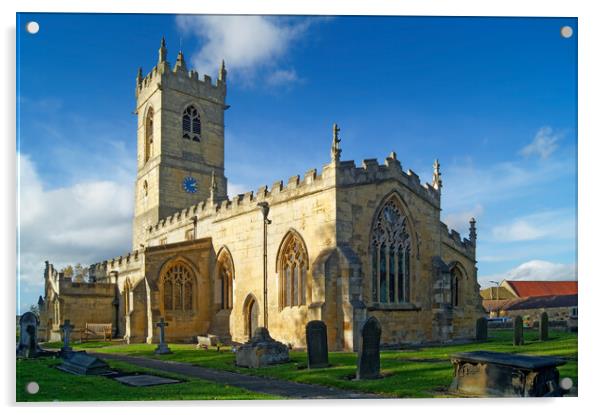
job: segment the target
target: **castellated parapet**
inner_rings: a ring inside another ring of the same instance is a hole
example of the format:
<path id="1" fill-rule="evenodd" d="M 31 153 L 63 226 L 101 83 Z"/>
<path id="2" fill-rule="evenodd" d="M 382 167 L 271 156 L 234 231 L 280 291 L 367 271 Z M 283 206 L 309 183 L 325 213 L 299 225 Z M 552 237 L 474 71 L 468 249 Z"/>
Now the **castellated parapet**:
<path id="1" fill-rule="evenodd" d="M 434 207 L 440 209 L 441 192 L 428 183 L 421 184 L 419 176 L 411 170 L 404 172 L 399 161 L 392 157 L 387 157 L 384 164 L 380 165 L 376 159 L 368 159 L 363 161 L 361 166 L 357 167 L 354 161 L 343 161 L 325 165 L 321 173 L 314 169 L 308 170 L 303 176 L 295 175 L 285 181 L 281 180 L 274 182 L 270 188 L 262 186 L 255 192 L 251 191 L 214 203 L 209 199 L 161 219 L 151 227 L 147 228 L 147 240 L 152 240 L 175 229 L 192 226 L 191 220 L 196 217 L 200 222 L 208 220 L 219 221 L 257 209 L 257 203 L 265 201 L 272 206 L 336 187 L 341 188 L 352 186 L 358 186 L 388 181 L 396 181 L 413 193 Z"/>

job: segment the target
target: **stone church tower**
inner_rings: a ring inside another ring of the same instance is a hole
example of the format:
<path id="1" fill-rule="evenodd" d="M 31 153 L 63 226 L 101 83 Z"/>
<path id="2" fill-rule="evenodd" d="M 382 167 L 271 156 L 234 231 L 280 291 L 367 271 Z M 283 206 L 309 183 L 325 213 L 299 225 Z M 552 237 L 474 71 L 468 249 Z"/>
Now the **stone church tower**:
<path id="1" fill-rule="evenodd" d="M 218 200 L 225 199 L 227 192 L 227 180 L 224 174 L 224 112 L 228 107 L 225 103 L 227 73 L 223 61 L 220 68 L 216 85 L 207 74 L 201 79 L 196 71 L 187 69 L 183 54 L 179 52 L 173 69 L 167 60 L 167 50 L 164 38 L 160 46 L 157 65 L 144 78 L 140 68 L 136 79 L 137 149 L 137 176 L 135 184 L 135 207 L 133 229 L 133 250 L 138 249 L 146 243 L 143 232 L 160 220 L 182 209 L 212 197 Z"/>

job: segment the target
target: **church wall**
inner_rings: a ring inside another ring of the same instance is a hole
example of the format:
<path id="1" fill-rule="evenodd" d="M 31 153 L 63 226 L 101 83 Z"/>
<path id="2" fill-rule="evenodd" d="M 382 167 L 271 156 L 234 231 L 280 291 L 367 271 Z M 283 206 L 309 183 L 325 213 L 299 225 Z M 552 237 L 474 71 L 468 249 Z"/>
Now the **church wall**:
<path id="1" fill-rule="evenodd" d="M 310 317 L 309 305 L 313 300 L 309 288 L 305 305 L 280 309 L 277 264 L 277 257 L 279 246 L 289 230 L 293 229 L 301 235 L 307 247 L 310 265 L 323 249 L 334 246 L 335 236 L 334 177 L 328 165 L 320 176 L 312 169 L 302 178 L 294 176 L 285 184 L 277 181 L 270 189 L 260 188 L 256 195 L 251 192 L 213 206 L 210 202 L 183 210 L 164 220 L 149 233 L 148 245 L 153 246 L 161 245 L 162 241 L 168 244 L 184 240 L 187 232 L 195 230 L 191 218 L 196 213 L 199 217 L 196 230 L 196 238 L 211 237 L 215 252 L 226 245 L 232 256 L 235 272 L 233 287 L 233 307 L 230 320 L 232 339 L 241 342 L 246 340 L 243 305 L 249 295 L 253 295 L 260 304 L 259 323 L 263 322 L 263 217 L 256 203 L 267 200 L 271 209 L 269 214 L 272 224 L 268 225 L 268 319 L 270 332 L 281 340 L 301 347 L 305 342 L 304 326 Z M 312 280 L 310 266 L 308 272 L 308 285 Z M 216 300 L 213 293 L 211 300 Z"/>

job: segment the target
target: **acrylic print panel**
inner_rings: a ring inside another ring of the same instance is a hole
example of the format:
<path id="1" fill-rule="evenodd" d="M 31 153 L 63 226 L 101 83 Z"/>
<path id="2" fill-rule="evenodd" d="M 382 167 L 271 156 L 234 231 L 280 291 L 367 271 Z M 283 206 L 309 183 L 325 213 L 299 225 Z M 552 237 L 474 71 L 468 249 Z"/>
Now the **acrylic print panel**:
<path id="1" fill-rule="evenodd" d="M 16 392 L 18 401 L 76 401 L 414 397 L 577 396 L 576 153 L 577 20 L 573 18 L 254 16 L 22 13 L 17 15 L 17 138 L 19 222 Z"/>

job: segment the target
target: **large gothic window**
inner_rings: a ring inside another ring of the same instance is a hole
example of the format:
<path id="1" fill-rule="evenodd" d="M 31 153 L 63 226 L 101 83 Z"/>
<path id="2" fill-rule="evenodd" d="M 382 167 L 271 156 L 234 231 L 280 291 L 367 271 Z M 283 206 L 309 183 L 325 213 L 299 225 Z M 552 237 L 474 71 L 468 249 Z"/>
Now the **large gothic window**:
<path id="1" fill-rule="evenodd" d="M 144 132 L 145 136 L 144 155 L 144 160 L 145 164 L 152 156 L 153 146 L 153 134 L 154 126 L 153 122 L 154 116 L 154 112 L 152 108 L 150 108 L 147 113 L 145 121 Z"/>
<path id="2" fill-rule="evenodd" d="M 192 271 L 188 266 L 181 262 L 176 262 L 165 271 L 161 279 L 163 302 L 163 307 L 166 312 L 177 312 L 192 311 L 194 307 L 195 278 Z"/>
<path id="3" fill-rule="evenodd" d="M 372 301 L 378 303 L 401 303 L 409 301 L 410 279 L 410 257 L 411 241 L 407 226 L 407 217 L 403 214 L 399 205 L 395 199 L 391 198 L 384 205 L 378 213 L 371 231 L 371 244 L 372 290 Z"/>
<path id="4" fill-rule="evenodd" d="M 201 131 L 201 125 L 200 116 L 197 110 L 194 106 L 190 105 L 184 111 L 182 118 L 182 138 L 195 141 L 200 143 Z"/>
<path id="5" fill-rule="evenodd" d="M 218 257 L 218 277 L 220 285 L 220 309 L 232 309 L 233 305 L 233 279 L 234 281 L 233 263 L 230 255 L 227 250 L 223 250 Z"/>
<path id="6" fill-rule="evenodd" d="M 285 237 L 284 242 L 281 249 L 279 265 L 279 270 L 280 304 L 281 308 L 292 306 L 306 305 L 308 259 L 308 255 L 303 242 L 298 234 L 290 231 Z"/>

